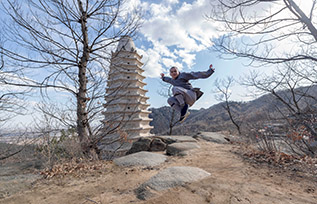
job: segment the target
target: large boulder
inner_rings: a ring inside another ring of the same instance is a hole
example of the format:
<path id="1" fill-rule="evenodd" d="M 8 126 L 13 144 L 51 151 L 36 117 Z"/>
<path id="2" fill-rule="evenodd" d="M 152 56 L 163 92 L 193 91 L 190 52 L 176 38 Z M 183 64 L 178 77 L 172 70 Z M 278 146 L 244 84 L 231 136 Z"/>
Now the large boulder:
<path id="1" fill-rule="evenodd" d="M 164 151 L 166 148 L 167 144 L 162 141 L 161 139 L 157 138 L 153 138 L 153 139 L 150 145 L 150 151 Z"/>
<path id="2" fill-rule="evenodd" d="M 139 152 L 121 157 L 113 160 L 116 165 L 121 166 L 127 167 L 130 166 L 140 166 L 151 167 L 156 166 L 166 161 L 167 157 L 165 155 L 142 151 L 143 152 Z"/>
<path id="3" fill-rule="evenodd" d="M 164 143 L 168 144 L 183 142 L 196 142 L 198 141 L 191 136 L 184 136 L 172 135 L 170 136 L 155 136 L 155 138 L 157 138 L 161 139 Z"/>
<path id="4" fill-rule="evenodd" d="M 210 176 L 210 173 L 207 172 L 199 168 L 195 167 L 177 166 L 179 167 L 170 167 L 161 171 L 157 174 L 144 183 L 138 188 L 134 191 L 137 195 L 137 199 L 138 198 L 142 200 L 146 200 L 156 194 L 156 191 L 162 191 L 171 188 L 184 185 L 186 183 L 198 181 L 206 177 Z"/>
<path id="5" fill-rule="evenodd" d="M 149 151 L 150 149 L 150 147 L 152 140 L 151 138 L 143 137 L 140 138 L 132 144 L 132 146 L 128 152 L 127 151 L 126 155 L 131 154 L 138 152 L 145 151 Z"/>
<path id="6" fill-rule="evenodd" d="M 171 136 L 162 136 L 142 137 L 140 138 L 132 144 L 131 148 L 127 151 L 126 155 L 131 154 L 138 152 L 145 151 L 163 151 L 166 149 L 167 145 L 175 143 L 180 143 L 197 142 L 197 140 L 190 136 L 178 136 L 175 135 Z"/>
<path id="7" fill-rule="evenodd" d="M 197 143 L 193 142 L 185 142 L 181 143 L 174 143 L 167 146 L 166 153 L 168 155 L 182 155 L 180 156 L 186 155 L 188 151 L 193 149 L 200 148 L 200 147 Z"/>
<path id="8" fill-rule="evenodd" d="M 197 133 L 194 137 L 195 138 L 200 138 L 207 141 L 221 144 L 228 144 L 230 140 L 230 138 L 229 137 L 224 135 L 220 133 L 212 132 L 201 132 Z"/>

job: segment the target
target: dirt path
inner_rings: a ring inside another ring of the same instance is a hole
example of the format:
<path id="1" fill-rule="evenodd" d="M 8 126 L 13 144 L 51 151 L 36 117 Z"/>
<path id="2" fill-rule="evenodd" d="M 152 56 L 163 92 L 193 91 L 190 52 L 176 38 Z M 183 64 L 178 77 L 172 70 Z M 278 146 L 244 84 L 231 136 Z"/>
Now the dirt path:
<path id="1" fill-rule="evenodd" d="M 153 169 L 139 168 L 119 168 L 111 163 L 107 164 L 106 170 L 93 172 L 80 178 L 69 176 L 61 179 L 41 180 L 30 190 L 15 194 L 12 196 L 4 199 L 0 199 L 0 203 L 10 204 L 17 203 L 44 203 L 48 204 L 65 203 L 69 204 L 100 203 L 104 204 L 113 203 L 120 203 L 118 204 L 134 203 L 201 204 L 205 203 L 220 204 L 228 204 L 232 203 L 247 204 L 317 204 L 317 183 L 311 180 L 297 176 L 292 176 L 291 172 L 284 172 L 261 165 L 252 164 L 245 161 L 237 154 L 233 153 L 238 147 L 231 145 L 224 145 L 199 141 L 201 148 L 194 151 L 188 156 L 184 157 L 170 157 L 168 161 L 162 165 Z M 193 166 L 201 168 L 211 173 L 211 176 L 199 182 L 194 183 L 162 192 L 157 196 L 147 201 L 141 201 L 136 198 L 133 190 L 152 176 L 156 174 L 159 170 L 170 166 Z"/>

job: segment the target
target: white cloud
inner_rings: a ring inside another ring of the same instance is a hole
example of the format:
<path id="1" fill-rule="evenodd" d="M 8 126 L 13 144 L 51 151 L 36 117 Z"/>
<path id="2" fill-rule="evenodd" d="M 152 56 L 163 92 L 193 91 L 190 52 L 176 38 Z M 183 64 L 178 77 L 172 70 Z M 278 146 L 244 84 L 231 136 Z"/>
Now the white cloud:
<path id="1" fill-rule="evenodd" d="M 160 63 L 161 60 L 160 57 L 159 53 L 153 50 L 153 49 L 149 49 L 145 52 L 142 50 L 138 50 L 138 53 L 143 56 L 142 60 L 141 60 L 144 64 L 143 68 L 145 71 L 143 75 L 147 76 L 148 77 L 159 77 L 162 72 L 164 71 L 162 66 Z"/>
<path id="2" fill-rule="evenodd" d="M 121 8 L 121 15 L 123 15 L 123 16 L 132 13 L 130 12 L 137 9 L 138 10 L 148 9 L 147 8 L 149 4 L 146 2 L 141 2 L 141 0 L 127 0 L 129 1 L 124 1 L 124 3 Z"/>
<path id="3" fill-rule="evenodd" d="M 179 0 L 164 0 L 164 3 L 171 4 L 175 4 L 179 3 Z"/>
<path id="4" fill-rule="evenodd" d="M 195 63 L 196 54 L 194 54 L 190 53 L 183 49 L 181 50 L 177 50 L 176 54 L 177 53 L 182 59 L 183 57 L 183 62 L 189 66 L 190 67 L 192 67 Z"/>
<path id="5" fill-rule="evenodd" d="M 161 55 L 166 57 L 170 57 L 174 59 L 177 59 L 177 57 L 167 46 L 163 44 L 158 42 L 159 41 L 153 41 L 153 49 Z"/>
<path id="6" fill-rule="evenodd" d="M 29 88 L 21 86 L 7 85 L 9 84 L 4 83 L 5 81 L 9 83 L 18 84 L 26 84 L 31 81 L 31 79 L 27 77 L 23 76 L 24 77 L 18 76 L 18 75 L 14 73 L 10 73 L 2 72 L 0 70 L 0 92 L 10 93 L 13 92 L 25 92 L 29 91 Z M 4 81 L 1 81 L 2 80 Z"/>
<path id="7" fill-rule="evenodd" d="M 164 71 L 169 72 L 169 69 L 173 66 L 179 67 L 178 68 L 179 70 L 183 70 L 181 69 L 183 68 L 181 63 L 177 62 L 176 63 L 173 59 L 169 58 L 164 58 L 163 56 L 162 61 L 163 65 L 168 68 Z"/>
<path id="8" fill-rule="evenodd" d="M 163 3 L 153 3 L 148 7 L 150 15 L 145 20 L 140 32 L 145 36 L 146 40 L 150 42 L 152 46 L 144 49 L 144 52 L 151 56 L 151 62 L 161 71 L 165 69 L 166 70 L 172 65 L 180 67 L 190 67 L 194 65 L 194 61 L 196 57 L 195 53 L 204 50 L 211 45 L 210 39 L 219 35 L 214 28 L 215 24 L 206 20 L 205 16 L 210 11 L 210 0 L 197 0 L 190 3 L 185 2 L 181 3 L 176 0 L 163 0 Z M 152 78 L 154 73 L 158 73 L 160 71 L 154 71 L 155 67 L 147 63 L 145 67 L 147 71 L 145 75 Z"/>
<path id="9" fill-rule="evenodd" d="M 148 9 L 151 14 L 152 18 L 156 18 L 157 17 L 159 18 L 165 15 L 169 15 L 167 14 L 172 11 L 172 9 L 169 5 L 165 6 L 165 4 L 151 4 Z"/>

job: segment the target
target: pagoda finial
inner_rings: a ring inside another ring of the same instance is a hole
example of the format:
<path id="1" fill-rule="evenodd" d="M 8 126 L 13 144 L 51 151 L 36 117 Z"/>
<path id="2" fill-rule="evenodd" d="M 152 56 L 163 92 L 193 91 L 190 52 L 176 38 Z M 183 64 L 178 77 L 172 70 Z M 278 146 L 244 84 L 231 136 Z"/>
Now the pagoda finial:
<path id="1" fill-rule="evenodd" d="M 134 43 L 131 37 L 129 36 L 122 36 L 119 41 L 116 51 L 117 52 L 122 51 L 120 50 L 132 51 L 136 50 L 135 44 Z"/>

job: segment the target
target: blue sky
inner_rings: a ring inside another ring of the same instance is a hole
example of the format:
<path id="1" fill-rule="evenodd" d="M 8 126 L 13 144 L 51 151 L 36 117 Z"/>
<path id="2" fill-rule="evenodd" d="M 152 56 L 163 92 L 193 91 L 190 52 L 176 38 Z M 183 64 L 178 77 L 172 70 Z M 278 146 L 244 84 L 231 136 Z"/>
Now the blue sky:
<path id="1" fill-rule="evenodd" d="M 211 62 L 216 70 L 216 71 L 210 78 L 192 81 L 193 85 L 200 88 L 205 94 L 191 109 L 207 108 L 214 104 L 218 103 L 215 99 L 214 81 L 218 78 L 224 78 L 228 76 L 233 76 L 237 79 L 244 74 L 249 69 L 242 65 L 243 60 L 227 60 L 219 59 L 217 53 L 213 53 L 210 49 L 212 45 L 211 39 L 219 37 L 221 34 L 216 30 L 217 24 L 206 19 L 205 15 L 209 14 L 211 8 L 210 4 L 210 0 L 194 0 L 190 1 L 170 0 L 127 0 L 125 6 L 128 12 L 135 8 L 144 12 L 143 25 L 134 38 L 134 42 L 138 50 L 139 54 L 143 55 L 145 81 L 148 85 L 144 88 L 148 90 L 147 96 L 149 97 L 148 103 L 152 106 L 156 108 L 168 105 L 166 98 L 157 93 L 168 88 L 163 86 L 160 77 L 160 73 L 164 73 L 168 75 L 168 71 L 171 66 L 176 66 L 182 71 L 186 72 L 207 70 Z M 33 116 L 37 116 L 34 112 L 33 107 L 40 102 L 41 98 L 31 97 L 27 101 L 29 109 L 29 114 L 17 117 L 14 120 L 13 125 L 20 122 L 26 124 L 33 120 Z M 244 88 L 237 86 L 233 88 L 232 100 L 246 100 Z M 57 102 L 62 99 L 68 100 L 69 96 L 62 92 L 50 92 L 50 101 Z"/>
<path id="2" fill-rule="evenodd" d="M 222 26 L 205 18 L 209 15 L 212 9 L 211 3 L 217 2 L 210 0 L 154 0 L 130 0 L 128 4 L 132 7 L 135 6 L 142 10 L 146 13 L 143 26 L 135 40 L 135 44 L 144 58 L 145 65 L 144 65 L 148 94 L 151 107 L 159 107 L 167 105 L 165 98 L 156 93 L 163 88 L 160 82 L 159 75 L 162 72 L 168 75 L 168 69 L 172 66 L 176 66 L 185 72 L 206 70 L 211 62 L 217 70 L 209 79 L 198 80 L 192 83 L 201 88 L 206 93 L 192 108 L 196 109 L 207 108 L 216 103 L 218 103 L 215 99 L 214 81 L 217 79 L 224 79 L 229 76 L 233 76 L 235 80 L 239 81 L 248 75 L 251 71 L 255 70 L 270 75 L 277 67 L 272 65 L 258 68 L 248 66 L 248 61 L 245 59 L 236 59 L 226 60 L 219 58 L 218 53 L 211 51 L 212 44 L 211 39 L 216 39 L 225 33 L 221 33 L 216 29 Z M 299 49 L 298 39 L 287 38 L 285 41 L 281 40 L 273 43 L 275 55 L 286 55 Z M 249 8 L 250 15 L 266 15 L 266 12 L 271 12 L 276 11 L 284 5 L 283 1 L 271 3 L 261 3 Z M 253 90 L 248 89 L 236 83 L 231 91 L 232 93 L 231 100 L 242 101 L 247 101 L 252 99 L 251 94 Z M 308 16 L 313 0 L 294 0 Z M 259 40 L 256 36 L 239 36 L 239 38 L 249 41 L 256 42 Z M 292 17 L 292 14 L 287 10 L 281 13 L 276 17 Z M 288 27 L 284 30 L 274 33 L 278 35 L 293 28 Z"/>
<path id="3" fill-rule="evenodd" d="M 148 85 L 145 87 L 148 91 L 147 95 L 151 98 L 147 101 L 151 106 L 156 108 L 168 105 L 166 98 L 157 93 L 165 89 L 160 79 L 160 73 L 168 74 L 168 71 L 171 66 L 176 66 L 182 71 L 186 72 L 207 70 L 211 63 L 217 71 L 208 79 L 193 80 L 192 82 L 195 87 L 200 87 L 205 94 L 191 109 L 207 108 L 217 103 L 215 99 L 216 94 L 214 85 L 215 79 L 224 79 L 229 76 L 233 76 L 237 80 L 239 80 L 249 73 L 254 67 L 247 66 L 248 61 L 244 59 L 237 59 L 225 60 L 220 58 L 217 53 L 211 51 L 212 45 L 211 39 L 215 39 L 226 33 L 221 33 L 216 29 L 222 26 L 205 18 L 211 13 L 211 0 L 127 0 L 125 6 L 126 11 L 130 11 L 134 8 L 144 12 L 143 25 L 134 38 L 134 42 L 138 50 L 139 54 L 143 55 L 145 81 Z M 232 89 L 232 100 L 241 101 L 246 101 L 251 99 L 249 90 L 237 84 Z M 279 47 L 281 52 L 288 51 L 295 46 L 288 42 Z M 273 66 L 258 69 L 268 74 L 275 68 Z M 300 5 L 309 8 L 308 0 L 296 0 Z M 31 107 L 40 100 L 33 99 L 29 102 Z M 30 115 L 26 118 L 18 118 L 17 121 L 30 120 Z M 255 11 L 260 12 L 264 12 L 262 6 Z M 253 36 L 239 36 L 242 37 L 250 38 Z"/>
<path id="4" fill-rule="evenodd" d="M 182 71 L 186 72 L 207 70 L 211 63 L 217 71 L 209 78 L 192 81 L 193 85 L 201 88 L 205 94 L 192 108 L 194 109 L 207 108 L 216 103 L 218 103 L 215 99 L 214 81 L 218 78 L 225 78 L 228 76 L 232 76 L 238 79 L 248 72 L 249 68 L 242 64 L 247 62 L 240 59 L 228 60 L 220 59 L 217 53 L 211 51 L 212 44 L 211 39 L 219 37 L 221 35 L 216 28 L 217 24 L 204 17 L 209 14 L 211 7 L 209 0 L 180 1 L 176 0 L 162 0 L 158 1 L 140 0 L 131 0 L 130 5 L 140 7 L 146 13 L 142 27 L 138 35 L 135 39 L 135 44 L 138 49 L 139 53 L 143 55 L 144 69 L 144 75 L 148 78 L 144 79 L 147 84 L 146 88 L 148 91 L 147 95 L 151 98 L 148 101 L 151 107 L 159 107 L 167 105 L 166 98 L 157 93 L 167 88 L 162 85 L 160 78 L 160 73 L 168 74 L 168 71 L 171 66 L 177 66 Z M 251 98 L 245 96 L 246 94 L 243 87 L 235 86 L 232 97 L 233 100 L 248 100 Z"/>

